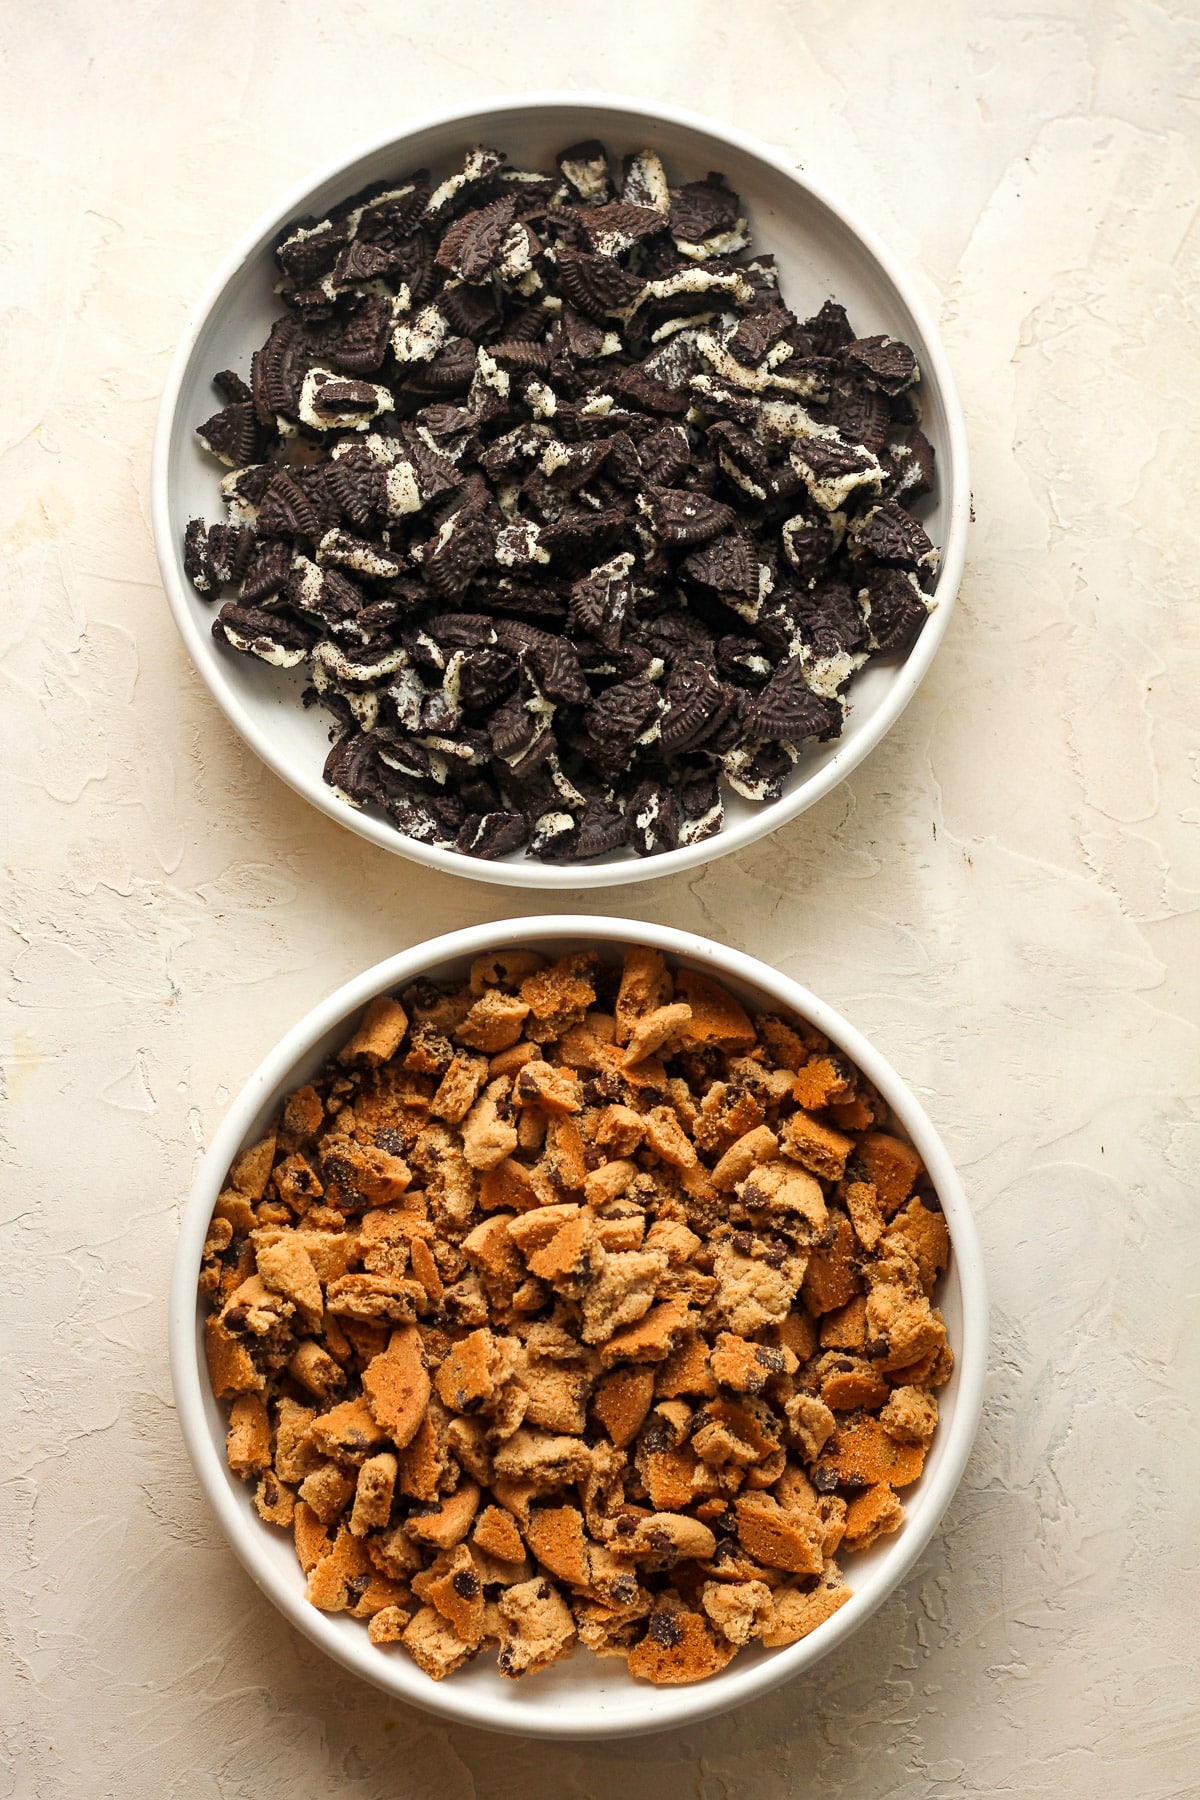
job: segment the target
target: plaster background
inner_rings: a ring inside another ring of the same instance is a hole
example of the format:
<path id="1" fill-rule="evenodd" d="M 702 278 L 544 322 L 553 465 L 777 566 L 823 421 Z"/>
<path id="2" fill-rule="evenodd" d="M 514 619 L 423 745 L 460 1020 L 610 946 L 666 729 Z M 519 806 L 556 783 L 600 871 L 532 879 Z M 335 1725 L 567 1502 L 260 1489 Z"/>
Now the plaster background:
<path id="1" fill-rule="evenodd" d="M 1200 780 L 1194 421 L 1200 399 L 1197 87 L 1200 11 L 1153 0 L 801 3 L 613 0 L 603 11 L 506 0 L 285 5 L 279 0 L 14 0 L 0 15 L 0 734 L 4 764 L 0 1134 L 0 1594 L 0 1796 L 29 1800 L 265 1800 L 335 1794 L 348 1800 L 613 1800 L 1001 1795 L 1162 1800 L 1200 1792 L 1195 1675 L 1199 1357 L 1195 1204 Z M 444 1727 L 357 1684 L 291 1634 L 232 1561 L 196 1494 L 171 1412 L 163 1312 L 180 1195 L 229 1095 L 298 1013 L 352 972 L 437 928 L 540 909 L 512 890 L 456 882 L 379 853 L 312 813 L 243 751 L 190 671 L 161 596 L 148 528 L 148 454 L 160 384 L 183 316 L 232 239 L 312 163 L 405 112 L 504 88 L 597 85 L 704 108 L 771 139 L 842 190 L 906 260 L 942 325 L 969 418 L 977 519 L 957 614 L 932 673 L 892 737 L 837 793 L 772 839 L 691 877 L 562 900 L 695 927 L 776 962 L 849 1014 L 915 1086 L 957 1157 L 983 1232 L 995 1309 L 992 1371 L 983 1429 L 963 1486 L 918 1572 L 847 1649 L 775 1696 L 701 1729 L 627 1744 L 550 1748 Z"/>

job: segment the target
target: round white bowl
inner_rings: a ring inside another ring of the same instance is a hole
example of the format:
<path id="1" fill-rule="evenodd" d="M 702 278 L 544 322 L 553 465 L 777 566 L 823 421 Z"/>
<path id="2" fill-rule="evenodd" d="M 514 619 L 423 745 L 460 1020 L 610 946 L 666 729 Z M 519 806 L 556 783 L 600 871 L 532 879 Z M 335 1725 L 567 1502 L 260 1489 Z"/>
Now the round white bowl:
<path id="1" fill-rule="evenodd" d="M 688 932 L 623 919 L 567 915 L 479 925 L 422 943 L 367 970 L 321 1002 L 275 1047 L 231 1104 L 203 1161 L 185 1208 L 175 1260 L 170 1302 L 170 1345 L 173 1383 L 180 1424 L 196 1473 L 236 1553 L 258 1585 L 305 1635 L 344 1666 L 400 1699 L 450 1720 L 507 1733 L 557 1739 L 631 1736 L 681 1726 L 740 1705 L 809 1668 L 852 1635 L 910 1571 L 933 1534 L 965 1468 L 980 1416 L 987 1360 L 987 1298 L 979 1243 L 961 1186 L 936 1131 L 908 1088 L 867 1040 L 809 991 L 755 959 Z M 904 1493 L 906 1520 L 898 1532 L 848 1559 L 844 1570 L 854 1595 L 833 1617 L 795 1645 L 767 1652 L 760 1646 L 742 1650 L 723 1672 L 693 1687 L 658 1689 L 633 1680 L 621 1663 L 582 1652 L 523 1682 L 506 1681 L 486 1654 L 439 1684 L 430 1680 L 402 1650 L 374 1647 L 362 1621 L 312 1608 L 290 1537 L 263 1523 L 252 1509 L 250 1488 L 231 1474 L 225 1460 L 225 1414 L 212 1395 L 203 1348 L 205 1306 L 196 1292 L 202 1248 L 215 1201 L 234 1155 L 258 1136 L 287 1093 L 310 1077 L 349 1035 L 367 1001 L 421 977 L 463 978 L 473 957 L 500 945 L 532 945 L 554 957 L 585 946 L 618 957 L 624 945 L 653 944 L 678 963 L 712 973 L 748 1005 L 800 1015 L 829 1037 L 875 1085 L 922 1157 L 944 1211 L 953 1251 L 938 1294 L 957 1366 L 939 1396 L 940 1420 L 919 1481 Z"/>
<path id="2" fill-rule="evenodd" d="M 164 388 L 152 464 L 152 518 L 158 557 L 168 601 L 193 662 L 229 721 L 275 773 L 330 817 L 386 850 L 445 871 L 498 883 L 556 890 L 619 884 L 691 869 L 771 832 L 822 798 L 877 745 L 915 693 L 944 635 L 963 566 L 970 503 L 966 434 L 960 406 L 939 336 L 911 281 L 870 228 L 828 188 L 749 135 L 689 112 L 602 94 L 545 93 L 496 98 L 421 118 L 400 133 L 389 131 L 326 164 L 281 198 L 235 247 L 186 324 Z M 870 664 L 852 682 L 844 730 L 838 740 L 805 748 L 778 803 L 756 806 L 727 793 L 724 828 L 705 842 L 644 859 L 625 849 L 593 863 L 561 866 L 542 863 L 522 852 L 493 863 L 403 837 L 381 814 L 357 810 L 322 781 L 329 720 L 323 710 L 299 707 L 302 672 L 283 673 L 216 643 L 210 630 L 215 608 L 200 599 L 183 572 L 182 541 L 190 518 L 223 519 L 219 466 L 200 446 L 194 430 L 214 409 L 211 375 L 228 366 L 243 372 L 279 312 L 272 250 L 282 226 L 300 213 L 318 213 L 372 181 L 422 165 L 443 174 L 476 142 L 501 147 L 515 164 L 549 167 L 558 148 L 595 135 L 618 156 L 649 143 L 662 154 L 674 179 L 693 178 L 719 167 L 744 199 L 757 248 L 776 254 L 784 298 L 802 318 L 832 295 L 844 305 L 860 335 L 889 332 L 912 345 L 922 372 L 923 427 L 938 453 L 935 491 L 915 508 L 942 554 L 933 613 L 905 661 Z"/>

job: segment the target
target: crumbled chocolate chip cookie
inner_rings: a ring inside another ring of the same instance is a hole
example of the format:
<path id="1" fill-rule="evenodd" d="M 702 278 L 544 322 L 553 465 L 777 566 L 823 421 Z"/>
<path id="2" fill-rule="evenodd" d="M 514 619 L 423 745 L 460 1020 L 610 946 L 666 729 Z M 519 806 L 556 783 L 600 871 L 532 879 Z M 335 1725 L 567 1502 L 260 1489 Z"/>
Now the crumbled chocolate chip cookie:
<path id="1" fill-rule="evenodd" d="M 720 1670 L 745 1643 L 788 1644 L 814 1629 L 850 1596 L 835 1558 L 898 1528 L 905 1514 L 897 1492 L 919 1478 L 953 1360 L 933 1294 L 951 1249 L 944 1219 L 919 1159 L 863 1076 L 804 1022 L 751 1014 L 713 979 L 637 947 L 617 966 L 583 952 L 552 963 L 526 949 L 480 956 L 461 985 L 423 983 L 373 1002 L 336 1058 L 287 1100 L 267 1136 L 236 1159 L 213 1214 L 200 1277 L 212 1389 L 229 1407 L 227 1457 L 265 1522 L 291 1531 L 313 1605 L 368 1620 L 372 1643 L 399 1643 L 436 1680 L 490 1646 L 512 1678 L 545 1667 L 580 1643 L 655 1683 L 691 1682 Z"/>

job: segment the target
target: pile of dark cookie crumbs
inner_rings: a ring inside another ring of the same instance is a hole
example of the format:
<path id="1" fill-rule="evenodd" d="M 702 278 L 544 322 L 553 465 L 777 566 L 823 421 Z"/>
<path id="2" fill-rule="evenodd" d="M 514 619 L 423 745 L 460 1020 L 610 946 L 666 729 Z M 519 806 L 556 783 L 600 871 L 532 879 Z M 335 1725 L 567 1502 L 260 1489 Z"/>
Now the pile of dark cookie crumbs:
<path id="1" fill-rule="evenodd" d="M 920 375 L 911 349 L 889 336 L 857 338 L 834 300 L 803 323 L 782 303 L 771 256 L 752 257 L 738 197 L 718 174 L 673 188 L 653 150 L 627 158 L 618 184 L 600 143 L 564 149 L 554 175 L 509 168 L 502 153 L 478 148 L 436 187 L 427 171 L 365 189 L 323 217 L 296 220 L 276 247 L 284 312 L 252 359 L 249 385 L 229 370 L 214 377 L 224 404 L 197 434 L 223 464 L 227 523 L 188 525 L 184 566 L 198 593 L 221 604 L 212 630 L 230 648 L 312 676 L 303 701 L 324 706 L 337 721 L 324 778 L 353 805 L 379 807 L 405 836 L 479 856 L 578 861 L 629 847 L 643 857 L 708 838 L 723 822 L 722 783 L 750 801 L 778 800 L 803 744 L 839 735 L 848 683 L 870 656 L 906 654 L 923 626 L 938 552 L 908 508 L 932 487 L 934 458 L 912 397 Z"/>

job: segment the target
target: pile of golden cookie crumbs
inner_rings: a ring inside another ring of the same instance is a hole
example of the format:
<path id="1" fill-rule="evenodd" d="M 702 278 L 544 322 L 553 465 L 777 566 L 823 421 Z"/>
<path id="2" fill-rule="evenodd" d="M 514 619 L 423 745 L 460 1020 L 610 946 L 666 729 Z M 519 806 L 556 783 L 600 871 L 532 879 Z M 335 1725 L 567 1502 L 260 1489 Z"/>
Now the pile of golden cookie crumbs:
<path id="1" fill-rule="evenodd" d="M 418 982 L 398 998 L 377 998 L 335 1060 L 287 1099 L 271 1133 L 236 1159 L 210 1225 L 199 1285 L 208 1298 L 207 1355 L 216 1397 L 230 1401 L 227 1454 L 264 1520 L 291 1531 L 313 1605 L 365 1619 L 374 1644 L 398 1643 L 436 1680 L 492 1645 L 508 1677 L 543 1669 L 580 1643 L 655 1684 L 682 1684 L 719 1672 L 742 1645 L 784 1646 L 810 1633 L 850 1597 L 835 1556 L 864 1548 L 903 1521 L 898 1491 L 918 1479 L 953 1359 L 932 1293 L 950 1250 L 945 1222 L 920 1161 L 863 1077 L 806 1024 L 746 1010 L 710 977 L 637 947 L 617 966 L 583 952 L 553 962 L 522 948 L 480 956 L 459 985 Z"/>

